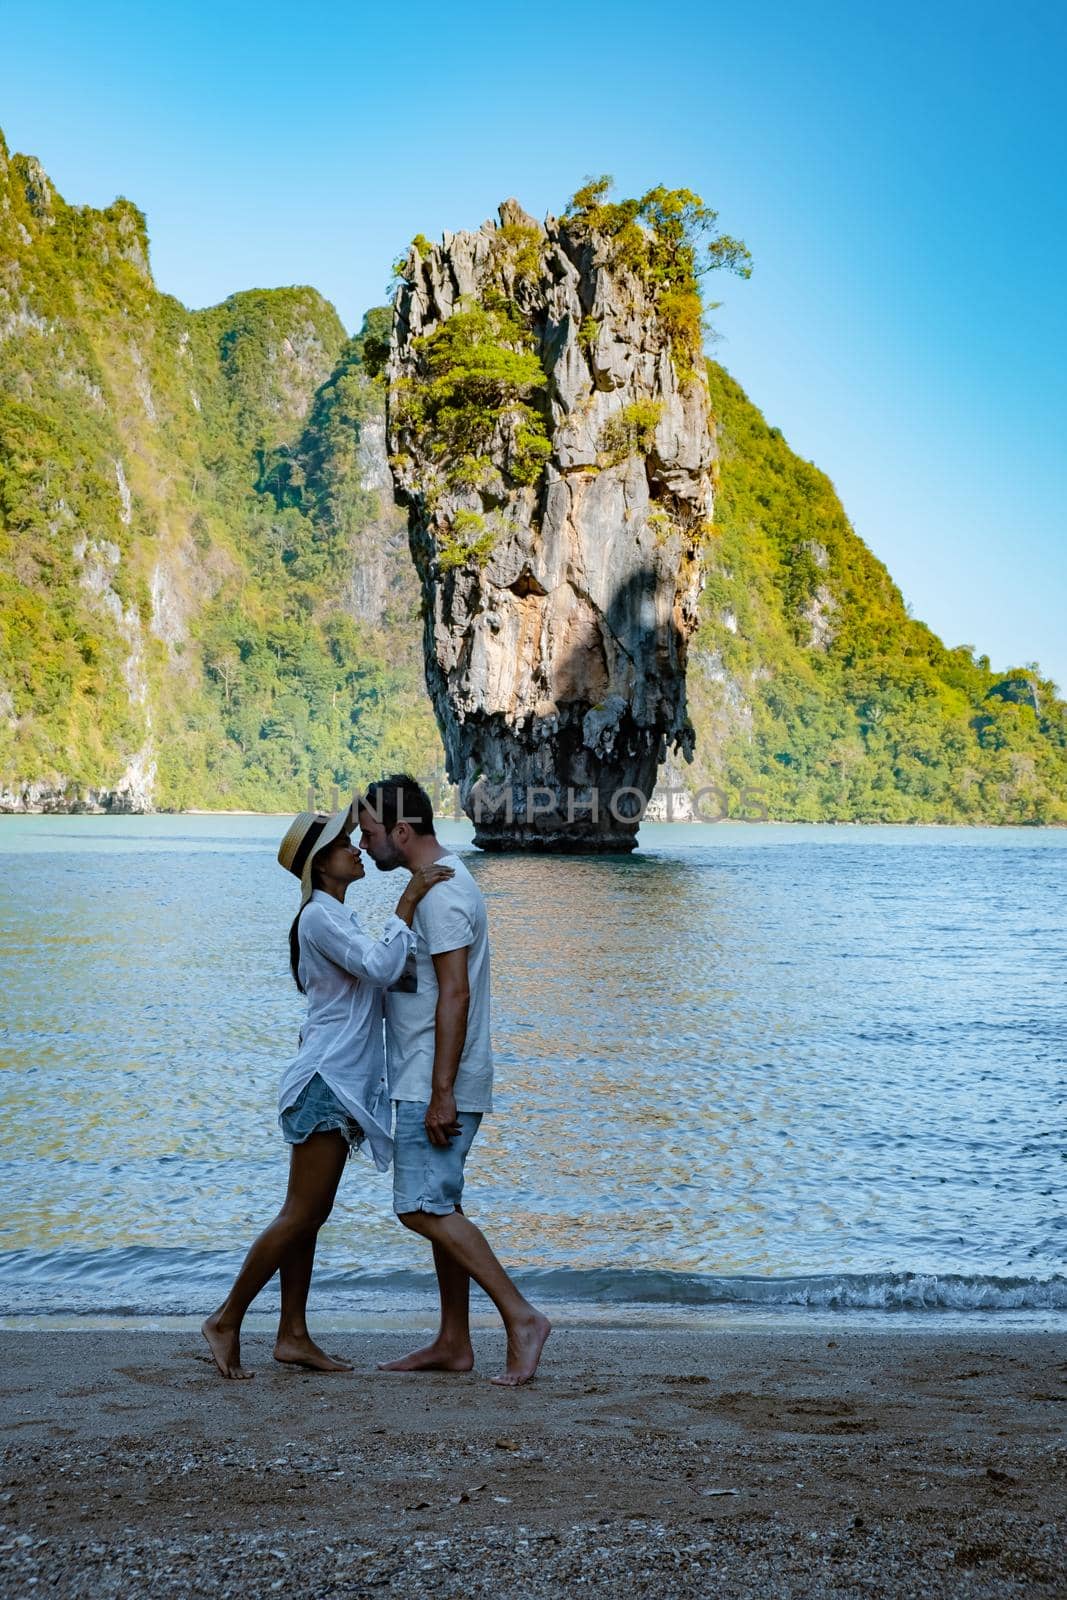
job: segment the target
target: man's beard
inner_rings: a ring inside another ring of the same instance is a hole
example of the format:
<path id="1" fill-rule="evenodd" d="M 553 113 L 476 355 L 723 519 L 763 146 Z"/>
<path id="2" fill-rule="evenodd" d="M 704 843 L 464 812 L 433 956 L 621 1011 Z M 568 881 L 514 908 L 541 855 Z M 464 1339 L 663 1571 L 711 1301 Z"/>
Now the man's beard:
<path id="1" fill-rule="evenodd" d="M 404 859 L 395 846 L 390 841 L 384 841 L 382 848 L 387 853 L 374 856 L 375 864 L 379 871 L 388 872 L 405 865 Z"/>

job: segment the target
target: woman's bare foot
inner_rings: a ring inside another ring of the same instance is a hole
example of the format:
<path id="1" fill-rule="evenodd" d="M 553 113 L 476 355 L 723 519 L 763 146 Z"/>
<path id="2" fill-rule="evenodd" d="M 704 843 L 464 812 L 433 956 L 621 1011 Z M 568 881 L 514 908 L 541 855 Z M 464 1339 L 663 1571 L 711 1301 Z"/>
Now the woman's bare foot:
<path id="1" fill-rule="evenodd" d="M 279 1334 L 274 1347 L 274 1359 L 280 1363 L 295 1365 L 323 1372 L 344 1372 L 353 1370 L 352 1363 L 329 1356 L 307 1334 L 300 1336 Z"/>
<path id="2" fill-rule="evenodd" d="M 544 1345 L 552 1330 L 548 1319 L 537 1312 L 532 1312 L 528 1317 L 508 1328 L 506 1371 L 489 1380 L 494 1384 L 502 1386 L 517 1386 L 528 1382 L 534 1377 Z"/>
<path id="3" fill-rule="evenodd" d="M 204 1320 L 201 1330 L 209 1346 L 216 1366 L 223 1377 L 230 1379 L 251 1379 L 255 1374 L 245 1370 L 240 1363 L 240 1331 L 226 1327 L 221 1322 L 219 1313 L 214 1313 Z"/>
<path id="4" fill-rule="evenodd" d="M 466 1373 L 474 1368 L 474 1349 L 469 1343 L 458 1346 L 447 1345 L 438 1340 L 431 1344 L 394 1361 L 378 1364 L 378 1370 L 388 1372 L 432 1371 Z"/>

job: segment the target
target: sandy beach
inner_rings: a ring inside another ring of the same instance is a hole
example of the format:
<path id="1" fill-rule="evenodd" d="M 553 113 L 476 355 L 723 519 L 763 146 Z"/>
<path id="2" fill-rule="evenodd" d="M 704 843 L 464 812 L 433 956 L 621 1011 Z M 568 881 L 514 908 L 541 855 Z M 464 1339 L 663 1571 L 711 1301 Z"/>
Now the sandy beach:
<path id="1" fill-rule="evenodd" d="M 489 1595 L 796 1596 L 1005 1596 L 1067 1593 L 1063 1567 L 1066 1364 L 1062 1339 L 1031 1333 L 618 1331 L 563 1329 L 554 1333 L 536 1384 L 513 1392 L 485 1381 L 499 1367 L 500 1337 L 477 1333 L 478 1368 L 469 1376 L 384 1376 L 373 1364 L 410 1346 L 396 1333 L 341 1333 L 322 1343 L 357 1363 L 354 1373 L 327 1377 L 277 1367 L 265 1335 L 245 1339 L 252 1383 L 219 1380 L 196 1334 L 133 1332 L 1 1332 L 4 1465 L 0 1505 L 0 1580 L 8 1597 L 52 1592 L 58 1596 Z"/>

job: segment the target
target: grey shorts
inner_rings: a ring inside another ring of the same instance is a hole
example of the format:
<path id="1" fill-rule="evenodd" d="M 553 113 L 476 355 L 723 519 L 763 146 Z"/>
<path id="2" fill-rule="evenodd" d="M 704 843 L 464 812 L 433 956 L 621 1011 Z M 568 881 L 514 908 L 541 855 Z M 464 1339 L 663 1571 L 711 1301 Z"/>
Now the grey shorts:
<path id="1" fill-rule="evenodd" d="M 428 1103 L 397 1101 L 395 1105 L 393 1168 L 394 1192 L 394 1212 L 398 1215 L 419 1211 L 439 1215 L 452 1214 L 459 1206 L 463 1191 L 465 1160 L 482 1119 L 482 1112 L 459 1112 L 457 1119 L 463 1131 L 449 1140 L 448 1147 L 435 1146 L 430 1140 L 425 1128 L 424 1119 Z"/>
<path id="2" fill-rule="evenodd" d="M 347 1139 L 350 1153 L 363 1142 L 364 1131 L 319 1073 L 315 1073 L 292 1104 L 284 1109 L 278 1117 L 284 1140 L 291 1145 L 303 1143 L 314 1133 L 338 1131 Z"/>

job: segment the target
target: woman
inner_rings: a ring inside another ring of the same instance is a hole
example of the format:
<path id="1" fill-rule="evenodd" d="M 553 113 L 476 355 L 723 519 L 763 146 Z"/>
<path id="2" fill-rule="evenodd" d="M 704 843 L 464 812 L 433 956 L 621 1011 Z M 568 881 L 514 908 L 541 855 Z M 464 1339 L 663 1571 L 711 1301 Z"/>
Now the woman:
<path id="1" fill-rule="evenodd" d="M 412 875 L 379 941 L 371 938 L 343 905 L 348 886 L 366 876 L 360 853 L 350 842 L 351 808 L 329 817 L 304 812 L 294 820 L 278 851 L 278 861 L 302 881 L 302 904 L 290 930 L 290 965 L 297 987 L 309 1000 L 297 1056 L 284 1072 L 279 1098 L 279 1124 L 291 1148 L 288 1190 L 281 1211 L 253 1244 L 225 1301 L 201 1326 L 221 1375 L 231 1379 L 253 1377 L 240 1363 L 240 1328 L 248 1306 L 277 1270 L 281 1278 L 281 1312 L 274 1356 L 278 1361 L 326 1371 L 350 1370 L 350 1364 L 330 1358 L 308 1335 L 306 1309 L 318 1231 L 329 1217 L 347 1156 L 365 1140 L 380 1171 L 388 1167 L 392 1150 L 382 1031 L 382 990 L 402 978 L 407 958 L 416 945 L 411 926 L 415 906 L 433 885 L 453 875 L 453 870 L 433 863 Z"/>

